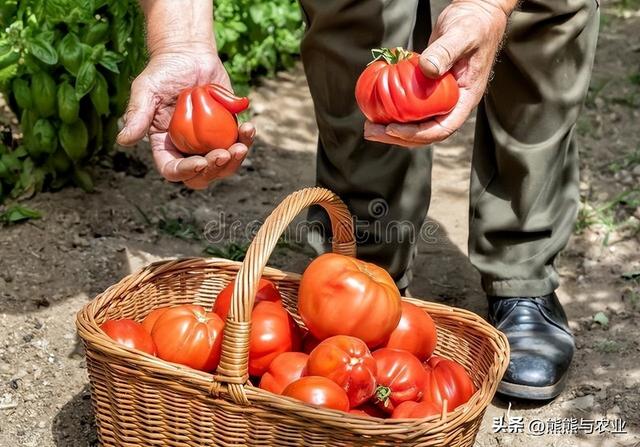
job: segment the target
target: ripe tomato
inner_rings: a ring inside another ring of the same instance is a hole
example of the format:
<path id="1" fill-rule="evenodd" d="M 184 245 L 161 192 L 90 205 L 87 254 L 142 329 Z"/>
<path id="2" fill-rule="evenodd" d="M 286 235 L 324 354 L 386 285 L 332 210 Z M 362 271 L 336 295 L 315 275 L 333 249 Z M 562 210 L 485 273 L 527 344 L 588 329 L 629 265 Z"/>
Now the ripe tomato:
<path id="1" fill-rule="evenodd" d="M 389 416 L 375 405 L 370 403 L 366 403 L 356 408 L 352 408 L 349 412 L 351 414 L 369 417 L 386 418 Z"/>
<path id="2" fill-rule="evenodd" d="M 400 404 L 393 412 L 391 417 L 392 419 L 413 418 L 426 418 L 433 415 L 439 415 L 441 412 L 441 407 L 431 402 L 425 401 L 421 402 L 407 401 Z"/>
<path id="3" fill-rule="evenodd" d="M 158 318 L 170 307 L 163 307 L 154 310 L 147 315 L 144 319 L 141 324 L 150 335 L 153 328 Z"/>
<path id="4" fill-rule="evenodd" d="M 142 351 L 152 355 L 156 355 L 156 347 L 151 337 L 141 324 L 133 320 L 127 319 L 109 320 L 102 324 L 100 327 L 105 333 L 115 341 L 130 348 Z"/>
<path id="5" fill-rule="evenodd" d="M 235 280 L 232 280 L 225 288 L 221 290 L 217 297 L 212 310 L 224 320 L 226 320 L 229 311 Z M 281 296 L 274 283 L 266 279 L 261 278 L 259 282 L 254 302 L 254 305 L 262 301 L 268 301 L 275 302 L 281 300 Z"/>
<path id="6" fill-rule="evenodd" d="M 303 337 L 302 340 L 302 352 L 309 354 L 313 351 L 313 350 L 320 342 L 320 340 L 316 339 L 310 332 L 306 332 Z"/>
<path id="7" fill-rule="evenodd" d="M 250 336 L 249 359 L 249 374 L 253 376 L 262 376 L 267 370 L 271 362 L 280 354 L 284 352 L 299 350 L 300 336 L 294 321 L 284 308 L 280 302 L 262 301 L 254 306 L 252 313 L 252 322 Z"/>
<path id="8" fill-rule="evenodd" d="M 294 398 L 313 405 L 343 411 L 349 411 L 349 400 L 344 390 L 334 382 L 324 377 L 316 376 L 306 376 L 295 381 L 286 387 L 282 395 Z"/>
<path id="9" fill-rule="evenodd" d="M 451 411 L 468 401 L 471 396 L 475 393 L 476 389 L 470 377 L 464 367 L 455 361 L 436 356 L 432 356 L 425 365 L 426 377 L 423 399 L 442 406 L 444 401 L 447 400 L 447 410 Z"/>
<path id="10" fill-rule="evenodd" d="M 221 351 L 222 333 L 224 322 L 214 312 L 207 312 L 202 306 L 194 305 L 181 305 L 167 309 L 157 320 L 153 327 L 151 335 L 157 347 L 159 357 L 167 361 L 182 364 L 198 370 L 211 371 L 215 369 L 219 363 Z"/>
<path id="11" fill-rule="evenodd" d="M 363 71 L 356 84 L 355 94 L 358 105 L 369 121 L 379 124 L 421 122 L 431 117 L 448 113 L 453 109 L 459 99 L 459 89 L 456 79 L 450 72 L 437 79 L 431 79 L 424 76 L 419 66 L 419 54 L 401 48 L 389 49 L 373 50 L 375 59 Z"/>
<path id="12" fill-rule="evenodd" d="M 345 390 L 349 398 L 350 407 L 355 407 L 365 402 L 372 397 L 376 389 L 376 363 L 367 346 L 362 340 L 349 336 L 338 335 L 329 338 L 319 343 L 317 347 L 310 354 L 306 373 L 313 376 L 322 376 L 331 379 Z"/>
<path id="13" fill-rule="evenodd" d="M 298 307 L 301 318 L 315 338 L 322 340 L 335 335 L 349 335 L 361 339 L 371 348 L 382 344 L 398 324 L 401 313 L 401 303 L 400 294 L 391 276 L 383 269 L 373 264 L 364 262 L 351 257 L 332 253 L 328 253 L 318 257 L 307 267 L 300 282 Z"/>
<path id="14" fill-rule="evenodd" d="M 424 310 L 413 304 L 402 301 L 402 313 L 400 321 L 386 342 L 384 347 L 409 351 L 422 361 L 431 356 L 435 348 L 437 339 L 436 328 L 432 319 Z"/>
<path id="15" fill-rule="evenodd" d="M 214 149 L 227 149 L 238 140 L 238 126 L 235 114 L 245 110 L 249 104 L 248 99 L 236 97 L 222 86 L 215 84 L 210 84 L 188 88 L 182 91 L 178 97 L 175 109 L 170 122 L 168 132 L 172 142 L 182 153 L 203 155 Z"/>
<path id="16" fill-rule="evenodd" d="M 274 358 L 265 374 L 262 377 L 258 387 L 276 394 L 281 394 L 288 385 L 303 376 L 305 372 L 309 356 L 307 354 L 298 352 L 284 352 Z"/>
<path id="17" fill-rule="evenodd" d="M 382 348 L 373 353 L 377 366 L 377 377 L 378 386 L 374 398 L 378 406 L 388 413 L 392 413 L 397 406 L 406 401 L 419 401 L 422 396 L 426 378 L 426 374 L 424 368 L 418 359 L 412 354 L 406 351 L 387 348 Z"/>

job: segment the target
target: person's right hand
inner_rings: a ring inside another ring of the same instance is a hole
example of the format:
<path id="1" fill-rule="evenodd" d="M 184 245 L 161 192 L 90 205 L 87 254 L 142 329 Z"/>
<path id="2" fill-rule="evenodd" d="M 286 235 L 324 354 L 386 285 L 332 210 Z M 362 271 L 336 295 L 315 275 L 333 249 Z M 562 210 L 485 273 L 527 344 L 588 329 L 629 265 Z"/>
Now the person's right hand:
<path id="1" fill-rule="evenodd" d="M 124 146 L 131 146 L 148 134 L 156 167 L 162 176 L 171 182 L 182 182 L 187 186 L 194 189 L 204 189 L 214 180 L 232 175 L 239 167 L 246 156 L 255 136 L 255 129 L 251 123 L 243 123 L 239 128 L 239 141 L 228 149 L 215 149 L 204 156 L 187 156 L 179 152 L 172 142 L 167 131 L 178 95 L 184 88 L 210 83 L 217 83 L 232 91 L 229 78 L 220 59 L 210 46 L 197 47 L 192 45 L 185 49 L 173 48 L 169 51 L 155 52 L 143 72 L 133 81 L 128 109 L 124 117 L 124 126 L 117 138 L 118 143 Z"/>

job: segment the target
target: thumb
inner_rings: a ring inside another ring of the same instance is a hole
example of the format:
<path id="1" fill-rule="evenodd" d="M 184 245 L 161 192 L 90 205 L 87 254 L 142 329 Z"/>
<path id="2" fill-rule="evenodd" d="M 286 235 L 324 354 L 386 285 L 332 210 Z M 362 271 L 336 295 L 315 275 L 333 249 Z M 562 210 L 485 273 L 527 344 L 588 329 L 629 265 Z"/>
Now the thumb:
<path id="1" fill-rule="evenodd" d="M 420 57 L 420 68 L 424 75 L 430 78 L 437 78 L 443 75 L 452 68 L 457 61 L 467 52 L 468 46 L 464 37 L 450 32 L 442 35 L 431 43 L 423 52 Z"/>
<path id="2" fill-rule="evenodd" d="M 132 82 L 130 100 L 124 117 L 124 125 L 117 137 L 117 143 L 123 146 L 132 146 L 144 137 L 148 130 L 155 114 L 155 109 L 154 96 L 150 89 L 144 87 L 143 82 L 137 79 Z"/>

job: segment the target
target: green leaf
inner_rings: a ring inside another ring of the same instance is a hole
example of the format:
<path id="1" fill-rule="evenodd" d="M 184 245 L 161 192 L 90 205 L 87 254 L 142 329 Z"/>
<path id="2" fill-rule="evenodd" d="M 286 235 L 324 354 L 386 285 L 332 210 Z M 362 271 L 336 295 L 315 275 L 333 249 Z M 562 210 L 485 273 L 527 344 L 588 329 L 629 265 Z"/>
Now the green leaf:
<path id="1" fill-rule="evenodd" d="M 38 219 L 42 217 L 42 215 L 39 211 L 26 207 L 17 204 L 13 204 L 5 209 L 0 215 L 0 221 L 3 221 L 9 224 L 15 223 L 32 219 Z"/>
<path id="2" fill-rule="evenodd" d="M 96 80 L 96 74 L 97 72 L 94 64 L 88 61 L 83 63 L 78 72 L 75 85 L 76 93 L 77 98 L 80 99 L 90 92 L 94 85 Z"/>
<path id="3" fill-rule="evenodd" d="M 606 329 L 607 328 L 609 324 L 609 320 L 607 316 L 602 312 L 599 312 L 594 315 L 593 320 L 595 322 L 602 326 L 602 327 Z"/>
<path id="4" fill-rule="evenodd" d="M 116 74 L 120 72 L 118 65 L 123 59 L 120 55 L 114 52 L 106 50 L 103 54 L 100 60 L 99 64 L 108 70 Z"/>

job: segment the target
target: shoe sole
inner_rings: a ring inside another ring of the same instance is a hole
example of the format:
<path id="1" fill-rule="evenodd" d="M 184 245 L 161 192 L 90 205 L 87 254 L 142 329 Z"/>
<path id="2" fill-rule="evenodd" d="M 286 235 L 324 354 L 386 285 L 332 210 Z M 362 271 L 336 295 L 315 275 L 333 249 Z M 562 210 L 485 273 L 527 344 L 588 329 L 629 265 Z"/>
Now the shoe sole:
<path id="1" fill-rule="evenodd" d="M 541 387 L 537 387 L 512 383 L 503 381 L 498 386 L 497 392 L 505 396 L 521 399 L 530 400 L 539 400 L 541 401 L 554 399 L 556 397 L 562 392 L 565 387 L 567 379 L 567 375 L 565 375 L 557 383 L 547 386 Z"/>

